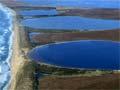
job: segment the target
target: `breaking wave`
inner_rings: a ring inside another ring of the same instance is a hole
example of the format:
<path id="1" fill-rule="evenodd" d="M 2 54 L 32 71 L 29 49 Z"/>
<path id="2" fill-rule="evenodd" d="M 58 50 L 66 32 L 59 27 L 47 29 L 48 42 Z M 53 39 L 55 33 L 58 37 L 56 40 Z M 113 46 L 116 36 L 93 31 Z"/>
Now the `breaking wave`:
<path id="1" fill-rule="evenodd" d="M 7 90 L 11 75 L 10 77 L 10 63 L 9 63 L 12 53 L 12 44 L 13 30 L 12 32 L 13 26 L 13 15 L 10 9 L 1 4 L 0 5 L 0 90 Z"/>

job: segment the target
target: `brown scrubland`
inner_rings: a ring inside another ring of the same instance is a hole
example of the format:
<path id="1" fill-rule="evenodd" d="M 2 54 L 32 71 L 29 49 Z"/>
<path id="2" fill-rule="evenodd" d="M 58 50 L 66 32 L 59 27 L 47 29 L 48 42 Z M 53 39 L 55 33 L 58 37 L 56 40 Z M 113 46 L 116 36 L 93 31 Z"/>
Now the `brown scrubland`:
<path id="1" fill-rule="evenodd" d="M 111 30 L 97 31 L 87 31 L 73 32 L 65 32 L 61 33 L 63 32 L 59 33 L 43 33 L 35 35 L 32 37 L 32 41 L 33 41 L 39 44 L 44 44 L 53 42 L 64 41 L 79 40 L 90 40 L 88 39 L 97 40 L 108 40 L 119 41 L 120 39 L 120 35 L 119 37 L 120 31 L 119 29 L 115 29 L 117 30 Z"/>

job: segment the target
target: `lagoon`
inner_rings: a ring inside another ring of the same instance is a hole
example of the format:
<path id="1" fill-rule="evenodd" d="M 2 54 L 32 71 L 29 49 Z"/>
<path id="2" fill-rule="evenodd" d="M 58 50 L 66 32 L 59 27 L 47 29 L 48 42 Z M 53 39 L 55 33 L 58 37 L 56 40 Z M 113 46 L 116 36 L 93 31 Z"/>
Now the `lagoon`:
<path id="1" fill-rule="evenodd" d="M 29 27 L 39 29 L 56 29 L 71 30 L 105 30 L 116 29 L 120 28 L 120 21 L 116 20 L 109 20 L 99 19 L 89 18 L 77 16 L 59 16 L 55 17 L 51 17 L 41 18 L 27 19 L 23 20 L 22 23 L 23 25 Z"/>
<path id="2" fill-rule="evenodd" d="M 42 16 L 45 15 L 49 15 L 47 16 L 52 15 L 57 15 L 59 13 L 54 9 L 50 9 L 52 10 L 22 10 L 18 12 L 19 14 L 25 16 L 29 16 L 42 15 Z"/>
<path id="3" fill-rule="evenodd" d="M 76 68 L 93 69 L 110 70 L 115 70 L 120 69 L 119 65 L 120 63 L 119 55 L 120 43 L 118 42 L 109 41 L 99 40 L 81 40 L 79 41 L 74 41 L 59 43 L 57 43 L 45 45 L 38 47 L 34 48 L 28 55 L 30 59 L 36 61 L 49 64 L 55 65 L 63 67 Z"/>

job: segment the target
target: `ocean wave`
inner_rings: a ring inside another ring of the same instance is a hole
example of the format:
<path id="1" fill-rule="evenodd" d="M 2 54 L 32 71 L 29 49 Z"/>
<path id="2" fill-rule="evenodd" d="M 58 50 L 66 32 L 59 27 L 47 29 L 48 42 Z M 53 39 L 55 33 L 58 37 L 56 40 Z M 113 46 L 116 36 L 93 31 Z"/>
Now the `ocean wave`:
<path id="1" fill-rule="evenodd" d="M 12 33 L 13 25 L 13 14 L 10 9 L 5 6 L 1 4 L 0 5 L 0 9 L 1 13 L 0 15 L 3 15 L 1 16 L 0 17 L 1 18 L 0 25 L 0 90 L 7 90 L 9 84 L 10 78 L 10 59 L 12 55 L 12 43 L 13 31 Z"/>

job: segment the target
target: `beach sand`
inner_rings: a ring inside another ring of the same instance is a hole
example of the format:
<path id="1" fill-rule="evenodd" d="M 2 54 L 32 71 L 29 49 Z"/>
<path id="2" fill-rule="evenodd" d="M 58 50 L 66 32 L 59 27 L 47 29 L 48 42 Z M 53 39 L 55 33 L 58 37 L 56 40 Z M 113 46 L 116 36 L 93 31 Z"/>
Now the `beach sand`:
<path id="1" fill-rule="evenodd" d="M 13 52 L 12 55 L 13 53 L 11 60 L 11 79 L 10 83 L 9 90 L 16 90 L 14 89 L 16 85 L 15 86 L 16 82 L 16 78 L 17 72 L 18 72 L 21 67 L 22 69 L 22 67 L 24 64 L 25 60 L 21 54 L 21 52 L 19 42 L 20 37 L 19 34 L 19 29 L 20 31 L 18 20 L 17 22 L 16 17 L 15 15 L 15 19 L 13 23 L 14 23 L 13 29 L 14 33 L 13 40 L 13 45 L 12 50 L 13 48 Z"/>

